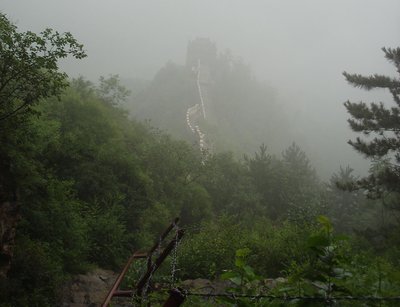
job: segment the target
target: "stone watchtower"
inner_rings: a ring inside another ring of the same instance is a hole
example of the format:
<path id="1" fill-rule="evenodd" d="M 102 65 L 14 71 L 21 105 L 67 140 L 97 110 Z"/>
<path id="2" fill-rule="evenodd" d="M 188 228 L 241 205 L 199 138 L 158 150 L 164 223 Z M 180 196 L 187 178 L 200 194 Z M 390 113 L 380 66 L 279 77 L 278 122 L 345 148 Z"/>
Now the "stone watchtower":
<path id="1" fill-rule="evenodd" d="M 186 59 L 186 67 L 194 72 L 201 68 L 201 81 L 203 84 L 207 84 L 211 82 L 212 77 L 214 68 L 217 60 L 217 51 L 216 44 L 208 38 L 196 38 L 188 43 Z"/>

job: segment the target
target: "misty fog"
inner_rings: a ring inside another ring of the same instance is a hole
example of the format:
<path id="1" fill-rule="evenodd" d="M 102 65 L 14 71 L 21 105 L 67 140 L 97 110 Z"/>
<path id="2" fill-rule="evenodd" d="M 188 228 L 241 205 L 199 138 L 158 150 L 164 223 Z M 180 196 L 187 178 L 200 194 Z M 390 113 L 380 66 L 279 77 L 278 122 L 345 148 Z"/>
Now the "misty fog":
<path id="1" fill-rule="evenodd" d="M 348 116 L 342 102 L 347 101 L 380 101 L 391 103 L 391 97 L 384 91 L 366 92 L 349 86 L 342 75 L 343 71 L 368 75 L 375 73 L 394 75 L 393 67 L 384 59 L 381 47 L 398 47 L 400 35 L 400 2 L 396 0 L 352 0 L 330 1 L 313 0 L 299 1 L 255 1 L 213 0 L 191 1 L 187 0 L 165 1 L 106 1 L 102 0 L 66 1 L 43 0 L 39 1 L 1 0 L 0 8 L 22 31 L 29 30 L 38 32 L 49 26 L 61 32 L 69 31 L 84 45 L 89 57 L 81 61 L 63 61 L 62 68 L 72 77 L 83 76 L 94 81 L 103 75 L 118 74 L 123 81 L 138 80 L 151 81 L 157 72 L 169 61 L 184 66 L 188 42 L 198 37 L 208 38 L 215 43 L 219 54 L 228 50 L 236 57 L 241 57 L 250 67 L 255 78 L 273 90 L 274 100 L 284 112 L 286 119 L 285 124 L 274 128 L 283 137 L 269 149 L 277 155 L 294 141 L 304 149 L 321 177 L 327 178 L 341 166 L 351 165 L 358 174 L 366 174 L 369 164 L 347 144 L 347 140 L 354 137 L 346 121 Z M 261 109 L 257 113 L 270 112 L 267 108 Z M 247 151 L 251 153 L 258 149 L 249 147 Z"/>

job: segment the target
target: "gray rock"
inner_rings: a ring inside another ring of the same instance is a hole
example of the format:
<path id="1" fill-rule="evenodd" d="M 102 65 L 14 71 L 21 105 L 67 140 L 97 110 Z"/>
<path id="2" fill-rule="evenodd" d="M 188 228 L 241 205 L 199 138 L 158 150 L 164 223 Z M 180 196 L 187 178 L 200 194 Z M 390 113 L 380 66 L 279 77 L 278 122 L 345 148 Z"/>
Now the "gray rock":
<path id="1" fill-rule="evenodd" d="M 93 307 L 100 306 L 104 300 L 108 292 L 112 287 L 114 282 L 117 277 L 116 273 L 112 271 L 100 269 L 96 269 L 86 274 L 81 274 L 76 276 L 69 282 L 65 285 L 63 293 L 64 293 L 61 306 L 66 307 Z"/>

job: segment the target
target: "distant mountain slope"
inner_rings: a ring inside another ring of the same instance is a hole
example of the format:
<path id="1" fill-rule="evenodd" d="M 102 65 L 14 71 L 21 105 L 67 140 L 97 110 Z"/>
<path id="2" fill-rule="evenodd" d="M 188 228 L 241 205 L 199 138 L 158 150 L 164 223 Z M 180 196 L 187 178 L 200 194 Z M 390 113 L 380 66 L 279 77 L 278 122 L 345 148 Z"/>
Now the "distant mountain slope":
<path id="1" fill-rule="evenodd" d="M 281 149 L 283 144 L 290 140 L 284 113 L 274 98 L 274 90 L 255 79 L 250 69 L 242 60 L 234 58 L 228 53 L 221 54 L 212 59 L 212 52 L 201 58 L 205 48 L 194 51 L 193 45 L 189 45 L 186 65 L 180 65 L 169 62 L 155 75 L 154 79 L 134 94 L 128 107 L 133 117 L 143 120 L 150 119 L 152 125 L 168 131 L 175 136 L 193 143 L 197 142 L 186 121 L 186 113 L 189 108 L 200 102 L 199 90 L 196 81 L 196 67 L 195 59 L 201 62 L 202 76 L 201 85 L 207 117 L 201 123 L 202 128 L 213 151 L 232 150 L 239 153 L 253 152 L 261 143 L 265 143 L 273 150 Z"/>

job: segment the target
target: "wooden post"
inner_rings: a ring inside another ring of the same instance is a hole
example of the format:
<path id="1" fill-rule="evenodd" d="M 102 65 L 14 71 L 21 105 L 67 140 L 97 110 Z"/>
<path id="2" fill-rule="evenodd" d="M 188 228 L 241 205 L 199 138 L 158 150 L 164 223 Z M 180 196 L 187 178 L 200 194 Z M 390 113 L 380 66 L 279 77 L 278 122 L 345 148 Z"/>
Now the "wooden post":
<path id="1" fill-rule="evenodd" d="M 179 307 L 185 301 L 186 297 L 185 293 L 182 289 L 178 288 L 176 288 L 169 291 L 170 295 L 167 300 L 164 304 L 163 307 Z"/>
<path id="2" fill-rule="evenodd" d="M 148 269 L 145 275 L 139 282 L 138 285 L 142 285 L 140 290 L 135 292 L 141 295 L 142 290 L 148 279 L 158 268 L 171 251 L 174 245 L 170 244 L 176 240 L 171 241 L 170 243 L 156 261 L 155 264 L 152 264 L 151 257 L 154 251 L 158 248 L 160 244 L 168 235 L 172 229 L 176 226 L 179 221 L 179 218 L 175 218 L 174 222 L 170 224 L 166 230 L 161 235 L 158 240 L 153 246 L 148 253 L 143 253 L 137 252 L 133 253 L 126 264 L 114 283 L 114 284 L 101 306 L 104 307 L 108 307 L 110 303 L 113 296 L 130 297 L 135 291 L 130 290 L 124 291 L 119 290 L 120 285 L 132 262 L 138 258 L 148 258 L 147 265 Z M 183 231 L 178 231 L 178 242 L 183 235 Z"/>
<path id="3" fill-rule="evenodd" d="M 184 229 L 179 229 L 181 230 L 178 230 L 176 239 L 172 240 L 163 251 L 160 256 L 156 259 L 154 263 L 147 271 L 144 275 L 139 281 L 136 287 L 138 296 L 142 296 L 142 292 L 144 287 L 148 281 L 152 274 L 154 274 L 160 266 L 165 259 L 173 249 L 178 242 L 180 241 L 184 234 Z"/>
<path id="4" fill-rule="evenodd" d="M 112 287 L 102 305 L 102 307 L 107 307 L 109 304 L 112 298 L 118 290 L 119 286 L 128 270 L 130 266 L 134 259 L 141 258 L 146 258 L 148 254 L 138 253 L 136 252 L 132 254 L 125 266 L 118 277 L 114 283 L 113 287 Z"/>

